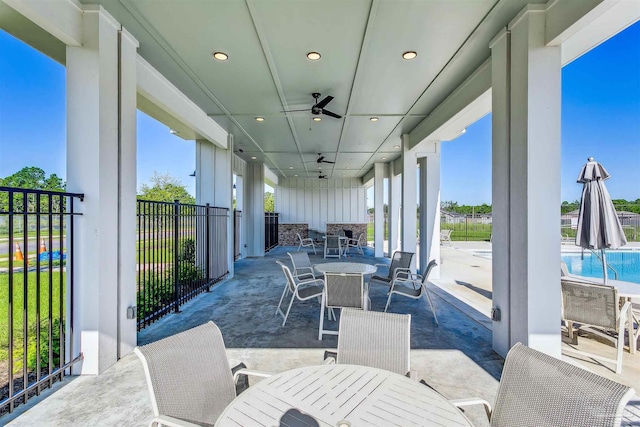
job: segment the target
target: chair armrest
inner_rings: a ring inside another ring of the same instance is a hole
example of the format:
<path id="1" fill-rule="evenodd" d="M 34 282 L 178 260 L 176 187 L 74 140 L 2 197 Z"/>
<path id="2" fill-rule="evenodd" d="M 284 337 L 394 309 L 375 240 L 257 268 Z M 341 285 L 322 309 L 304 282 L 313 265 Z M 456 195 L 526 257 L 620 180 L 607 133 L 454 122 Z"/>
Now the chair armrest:
<path id="1" fill-rule="evenodd" d="M 324 280 L 322 279 L 308 279 L 310 280 L 305 280 L 301 281 L 296 284 L 296 287 L 298 287 L 302 285 L 306 285 L 319 282 L 320 285 L 324 285 Z"/>
<path id="2" fill-rule="evenodd" d="M 381 263 L 374 264 L 375 267 L 383 267 L 390 268 L 390 265 Z"/>
<path id="3" fill-rule="evenodd" d="M 234 384 L 235 384 L 240 374 L 241 375 L 254 376 L 258 377 L 267 378 L 273 375 L 273 373 L 266 372 L 247 369 L 240 369 L 234 373 L 233 378 Z"/>
<path id="4" fill-rule="evenodd" d="M 324 360 L 323 364 L 329 364 L 336 363 L 337 357 L 337 351 L 333 351 L 325 350 L 324 355 Z"/>
<path id="5" fill-rule="evenodd" d="M 405 375 L 409 378 L 415 381 L 419 381 L 418 372 L 415 370 L 411 370 Z"/>
<path id="6" fill-rule="evenodd" d="M 396 268 L 394 272 L 394 280 L 400 278 L 400 275 L 402 275 L 407 279 L 413 274 L 410 268 Z"/>
<path id="7" fill-rule="evenodd" d="M 463 399 L 452 399 L 448 402 L 459 408 L 465 407 L 466 406 L 470 406 L 482 404 L 483 405 L 488 418 L 490 421 L 492 410 L 491 405 L 486 400 L 478 398 L 465 398 Z"/>
<path id="8" fill-rule="evenodd" d="M 154 418 L 150 423 L 150 427 L 158 426 L 177 427 L 201 427 L 197 424 L 191 423 L 187 421 L 164 415 L 162 415 Z"/>

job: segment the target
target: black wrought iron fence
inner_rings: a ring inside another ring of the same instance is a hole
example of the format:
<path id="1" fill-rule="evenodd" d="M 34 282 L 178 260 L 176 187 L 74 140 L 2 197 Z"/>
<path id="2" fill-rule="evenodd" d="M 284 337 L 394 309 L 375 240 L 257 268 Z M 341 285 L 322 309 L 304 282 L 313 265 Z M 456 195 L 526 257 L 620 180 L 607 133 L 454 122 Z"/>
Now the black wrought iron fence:
<path id="1" fill-rule="evenodd" d="M 74 202 L 84 200 L 81 194 L 0 187 L 0 414 L 13 411 L 15 405 L 26 402 L 32 397 L 62 378 L 71 365 L 82 359 L 82 355 L 75 350 L 71 338 L 74 324 L 73 313 L 74 298 L 73 263 L 68 262 L 74 258 L 73 235 L 75 217 L 80 214 L 74 210 Z"/>
<path id="2" fill-rule="evenodd" d="M 265 212 L 265 252 L 269 251 L 278 245 L 278 233 L 279 213 Z"/>
<path id="3" fill-rule="evenodd" d="M 234 210 L 234 260 L 240 259 L 241 255 L 241 227 L 242 211 Z"/>
<path id="4" fill-rule="evenodd" d="M 137 201 L 138 236 L 138 273 L 137 286 L 138 330 L 142 329 L 161 317 L 172 311 L 179 312 L 179 306 L 224 278 L 228 274 L 227 251 L 227 226 L 229 219 L 229 209 L 202 205 L 181 204 L 177 201 L 172 203 L 142 200 Z"/>
<path id="5" fill-rule="evenodd" d="M 478 214 L 472 215 L 467 215 L 457 214 L 453 215 L 449 214 L 441 214 L 441 230 L 452 230 L 450 237 L 451 240 L 474 241 L 490 241 L 492 232 L 492 219 L 491 215 L 482 215 Z"/>

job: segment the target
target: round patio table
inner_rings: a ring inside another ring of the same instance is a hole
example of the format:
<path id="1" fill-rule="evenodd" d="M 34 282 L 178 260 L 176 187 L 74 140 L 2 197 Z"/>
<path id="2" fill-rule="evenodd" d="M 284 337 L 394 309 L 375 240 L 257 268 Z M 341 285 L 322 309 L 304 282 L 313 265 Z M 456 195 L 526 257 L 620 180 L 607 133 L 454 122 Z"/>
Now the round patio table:
<path id="1" fill-rule="evenodd" d="M 336 273 L 359 274 L 372 274 L 377 271 L 377 267 L 369 264 L 364 263 L 342 262 L 330 262 L 326 263 L 318 264 L 314 266 L 315 270 L 321 273 Z"/>
<path id="2" fill-rule="evenodd" d="M 351 426 L 426 426 L 443 425 L 455 427 L 472 426 L 471 422 L 454 406 L 438 393 L 416 381 L 389 371 L 363 366 L 333 364 L 306 367 L 286 371 L 265 379 L 245 391 L 233 400 L 216 421 L 215 427 L 247 425 L 278 426 L 283 415 L 288 411 L 295 409 L 314 418 L 318 426 L 335 427 L 346 421 Z"/>

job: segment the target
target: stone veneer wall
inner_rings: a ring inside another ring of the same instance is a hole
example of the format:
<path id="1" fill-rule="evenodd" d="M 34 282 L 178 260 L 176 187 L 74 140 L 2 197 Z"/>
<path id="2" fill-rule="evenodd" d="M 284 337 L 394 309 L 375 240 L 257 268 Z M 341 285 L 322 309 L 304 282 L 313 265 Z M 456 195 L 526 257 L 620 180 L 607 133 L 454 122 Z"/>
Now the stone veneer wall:
<path id="1" fill-rule="evenodd" d="M 308 237 L 308 223 L 279 223 L 278 232 L 278 244 L 281 246 L 299 246 L 299 241 L 296 235 L 296 232 L 300 234 L 303 239 Z"/>
<path id="2" fill-rule="evenodd" d="M 363 244 L 366 243 L 367 223 L 327 223 L 326 226 L 328 235 L 337 234 L 341 231 L 346 230 L 352 230 L 354 236 L 359 233 L 364 233 L 364 237 Z"/>

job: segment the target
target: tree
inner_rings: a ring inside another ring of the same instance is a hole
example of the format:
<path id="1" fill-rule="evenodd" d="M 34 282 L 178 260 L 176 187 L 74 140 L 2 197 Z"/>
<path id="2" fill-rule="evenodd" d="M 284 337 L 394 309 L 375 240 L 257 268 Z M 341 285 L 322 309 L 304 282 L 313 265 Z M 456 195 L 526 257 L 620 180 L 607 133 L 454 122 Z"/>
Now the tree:
<path id="1" fill-rule="evenodd" d="M 154 171 L 154 173 L 150 179 L 151 186 L 143 183 L 138 194 L 138 198 L 142 200 L 169 202 L 174 202 L 174 200 L 178 200 L 182 203 L 187 204 L 195 204 L 195 198 L 189 194 L 182 182 L 168 174 L 159 174 Z"/>
<path id="2" fill-rule="evenodd" d="M 275 212 L 275 203 L 274 194 L 270 192 L 265 192 L 264 201 L 264 211 L 267 212 Z"/>
<path id="3" fill-rule="evenodd" d="M 1 180 L 2 185 L 5 186 L 17 188 L 41 190 L 56 191 L 64 191 L 66 184 L 55 174 L 51 174 L 48 178 L 44 170 L 38 167 L 24 167 L 19 171 Z"/>

